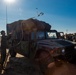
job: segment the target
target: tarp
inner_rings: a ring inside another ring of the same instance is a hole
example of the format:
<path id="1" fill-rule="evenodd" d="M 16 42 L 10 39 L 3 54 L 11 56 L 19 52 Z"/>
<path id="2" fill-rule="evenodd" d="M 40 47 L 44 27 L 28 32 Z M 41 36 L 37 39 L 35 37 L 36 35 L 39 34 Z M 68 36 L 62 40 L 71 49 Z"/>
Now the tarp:
<path id="1" fill-rule="evenodd" d="M 29 19 L 25 20 L 21 20 L 13 22 L 14 23 L 7 24 L 7 34 L 13 32 L 14 31 L 18 32 L 22 30 L 26 31 L 39 30 L 50 30 L 51 29 L 51 25 L 43 21 L 40 21 L 36 19 Z"/>
<path id="2" fill-rule="evenodd" d="M 35 30 L 33 29 L 40 30 L 50 30 L 51 27 L 52 26 L 47 23 L 43 21 L 40 21 L 36 19 L 27 19 L 29 20 L 24 20 L 22 21 L 22 25 L 24 30 Z"/>

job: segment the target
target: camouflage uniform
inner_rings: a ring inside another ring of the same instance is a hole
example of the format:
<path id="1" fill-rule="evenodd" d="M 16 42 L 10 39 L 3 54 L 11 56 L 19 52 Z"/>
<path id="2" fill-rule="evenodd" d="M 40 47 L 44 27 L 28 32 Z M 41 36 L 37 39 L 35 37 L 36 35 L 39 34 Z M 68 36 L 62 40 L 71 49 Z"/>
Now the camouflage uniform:
<path id="1" fill-rule="evenodd" d="M 2 36 L 1 39 L 1 66 L 3 67 L 4 62 L 6 57 L 6 49 L 7 43 L 6 42 L 7 40 L 5 35 L 5 31 L 1 31 Z"/>

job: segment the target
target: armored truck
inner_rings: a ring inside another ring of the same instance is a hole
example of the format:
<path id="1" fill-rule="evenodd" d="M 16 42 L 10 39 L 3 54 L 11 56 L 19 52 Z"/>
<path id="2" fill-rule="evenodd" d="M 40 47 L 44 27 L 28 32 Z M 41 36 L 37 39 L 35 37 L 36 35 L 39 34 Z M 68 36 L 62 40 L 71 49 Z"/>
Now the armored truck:
<path id="1" fill-rule="evenodd" d="M 11 37 L 9 41 L 10 53 L 12 57 L 15 57 L 16 53 L 19 53 L 30 59 L 36 59 L 36 61 L 40 62 L 42 64 L 47 65 L 52 62 L 55 61 L 56 58 L 60 56 L 65 56 L 63 57 L 69 60 L 69 62 L 72 58 L 72 55 L 74 54 L 72 54 L 75 49 L 75 45 L 68 41 L 63 39 L 59 39 L 58 36 L 59 38 L 58 32 L 55 30 L 51 30 L 51 25 L 43 21 L 42 21 L 35 19 L 29 19 L 25 20 L 21 20 L 13 22 L 14 23 L 7 24 L 7 35 L 11 34 Z"/>
<path id="2" fill-rule="evenodd" d="M 45 31 L 49 30 L 51 29 L 51 25 L 43 21 L 42 21 L 35 19 L 28 19 L 26 20 L 21 20 L 13 22 L 14 23 L 7 24 L 7 35 L 11 34 L 11 37 L 9 41 L 9 49 L 11 57 L 15 57 L 16 56 L 16 52 L 17 53 L 21 54 L 30 59 L 34 59 L 40 63 L 45 64 L 43 65 L 48 65 L 50 63 L 54 61 L 53 57 L 52 57 L 50 52 L 51 48 L 50 49 L 50 44 L 48 44 L 48 40 L 46 39 L 46 35 Z"/>

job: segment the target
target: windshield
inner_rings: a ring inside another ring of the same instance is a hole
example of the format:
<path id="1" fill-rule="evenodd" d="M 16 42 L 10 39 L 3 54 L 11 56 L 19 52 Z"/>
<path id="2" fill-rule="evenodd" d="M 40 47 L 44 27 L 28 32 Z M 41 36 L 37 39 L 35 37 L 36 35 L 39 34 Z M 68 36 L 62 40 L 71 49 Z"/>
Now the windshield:
<path id="1" fill-rule="evenodd" d="M 47 31 L 47 32 L 42 31 L 38 31 L 37 33 L 36 31 L 36 39 L 40 39 L 38 40 L 43 39 L 45 39 L 46 36 L 46 39 L 57 38 L 56 32 Z M 35 38 L 34 32 L 32 32 L 31 37 L 32 40 L 34 40 L 34 36 Z"/>
<path id="2" fill-rule="evenodd" d="M 40 31 L 36 32 L 36 39 L 40 39 L 38 40 L 43 39 L 45 38 L 45 35 L 43 31 Z M 33 31 L 31 34 L 31 39 L 34 40 L 35 38 L 35 33 Z"/>
<path id="3" fill-rule="evenodd" d="M 57 38 L 56 32 L 46 32 L 46 38 L 48 39 L 53 38 Z"/>
<path id="4" fill-rule="evenodd" d="M 43 31 L 39 31 L 38 33 L 37 31 L 36 38 L 39 39 L 44 39 L 45 37 L 45 35 Z"/>

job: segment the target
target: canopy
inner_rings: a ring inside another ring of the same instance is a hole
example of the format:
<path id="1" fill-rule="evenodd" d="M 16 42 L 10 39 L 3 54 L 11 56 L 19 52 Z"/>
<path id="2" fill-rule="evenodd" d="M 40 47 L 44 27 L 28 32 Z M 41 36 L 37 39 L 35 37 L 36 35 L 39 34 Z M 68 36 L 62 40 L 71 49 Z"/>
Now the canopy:
<path id="1" fill-rule="evenodd" d="M 26 20 L 21 20 L 13 22 L 14 23 L 7 24 L 7 34 L 15 31 L 16 32 L 18 32 L 22 30 L 25 31 L 29 31 L 38 30 L 36 31 L 41 30 L 50 30 L 51 29 L 51 25 L 43 21 L 40 21 L 36 19 L 28 19 Z"/>

